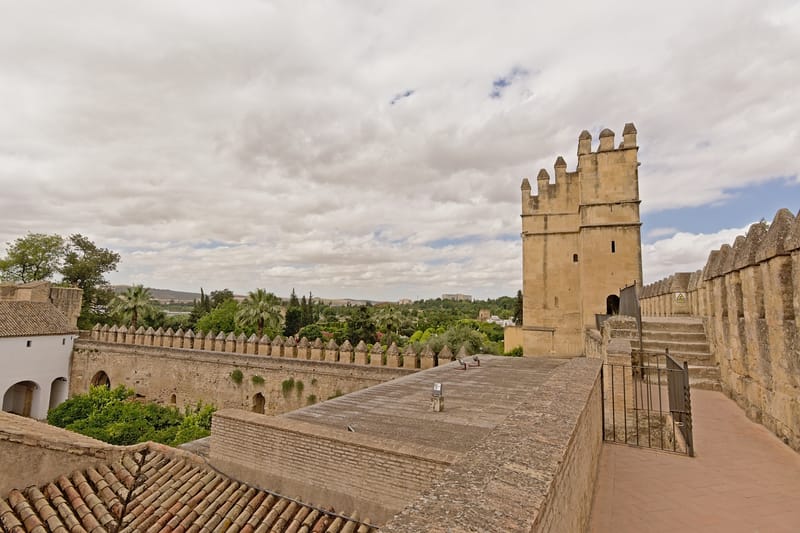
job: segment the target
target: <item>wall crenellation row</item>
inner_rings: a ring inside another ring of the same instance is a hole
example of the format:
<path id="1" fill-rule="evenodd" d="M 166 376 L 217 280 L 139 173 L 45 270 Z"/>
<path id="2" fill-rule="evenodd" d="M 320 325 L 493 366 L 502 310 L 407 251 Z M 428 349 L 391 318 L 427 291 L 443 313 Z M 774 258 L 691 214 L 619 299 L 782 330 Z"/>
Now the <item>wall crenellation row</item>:
<path id="1" fill-rule="evenodd" d="M 394 368 L 406 368 L 425 369 L 447 363 L 459 358 L 467 357 L 467 349 L 463 345 L 455 356 L 446 344 L 438 354 L 427 343 L 419 352 L 410 344 L 402 351 L 394 342 L 386 348 L 378 342 L 370 347 L 362 340 L 355 347 L 346 339 L 340 346 L 333 338 L 325 342 L 320 337 L 310 342 L 305 336 L 298 340 L 291 336 L 285 338 L 279 335 L 272 339 L 265 335 L 260 338 L 254 334 L 247 338 L 244 334 L 205 332 L 179 329 L 174 332 L 170 327 L 166 330 L 140 327 L 134 330 L 125 326 L 95 324 L 90 333 L 90 338 L 95 341 L 112 343 L 180 349 L 208 351 L 333 362 L 359 365 L 386 366 Z"/>
<path id="2" fill-rule="evenodd" d="M 680 273 L 644 287 L 640 299 L 643 314 L 652 316 L 691 315 L 703 317 L 720 368 L 723 390 L 740 404 L 752 419 L 762 423 L 795 449 L 800 450 L 800 350 L 798 332 L 800 325 L 800 213 L 796 216 L 787 209 L 780 209 L 770 224 L 760 222 L 752 225 L 745 236 L 737 236 L 732 245 L 726 244 L 711 252 L 703 269 L 692 273 Z"/>
<path id="3" fill-rule="evenodd" d="M 546 212 L 550 211 L 557 212 L 577 206 L 581 201 L 581 193 L 577 184 L 582 166 L 587 167 L 596 167 L 599 163 L 596 156 L 606 153 L 610 153 L 620 150 L 637 148 L 637 131 L 633 123 L 626 123 L 623 132 L 623 141 L 615 148 L 615 133 L 606 127 L 599 133 L 599 144 L 596 151 L 592 153 L 592 135 L 585 129 L 579 136 L 577 153 L 578 157 L 578 170 L 571 172 L 567 172 L 567 164 L 564 158 L 559 155 L 554 162 L 554 178 L 551 184 L 551 177 L 547 170 L 543 168 L 539 171 L 536 178 L 537 188 L 536 194 L 531 194 L 532 188 L 529 180 L 524 178 L 521 185 L 523 208 L 523 214 L 529 214 L 540 211 Z"/>

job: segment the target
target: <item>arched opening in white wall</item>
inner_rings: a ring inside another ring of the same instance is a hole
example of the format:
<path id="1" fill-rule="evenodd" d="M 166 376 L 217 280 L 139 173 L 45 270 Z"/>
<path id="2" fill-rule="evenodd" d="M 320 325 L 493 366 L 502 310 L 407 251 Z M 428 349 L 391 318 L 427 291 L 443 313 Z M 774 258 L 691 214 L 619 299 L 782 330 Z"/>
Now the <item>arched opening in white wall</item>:
<path id="1" fill-rule="evenodd" d="M 97 386 L 103 386 L 110 389 L 110 379 L 106 373 L 101 370 L 94 374 L 91 380 L 91 385 L 96 387 Z"/>
<path id="2" fill-rule="evenodd" d="M 37 399 L 37 394 L 40 389 L 38 385 L 31 381 L 21 381 L 11 386 L 4 394 L 2 407 L 3 411 L 17 414 L 23 416 L 30 417 Z"/>
<path id="3" fill-rule="evenodd" d="M 265 398 L 262 393 L 258 393 L 253 396 L 252 411 L 256 413 L 263 414 L 265 413 Z"/>
<path id="4" fill-rule="evenodd" d="M 68 393 L 68 383 L 66 377 L 59 377 L 54 380 L 51 385 L 49 404 L 48 409 L 52 409 L 54 408 L 67 399 Z"/>

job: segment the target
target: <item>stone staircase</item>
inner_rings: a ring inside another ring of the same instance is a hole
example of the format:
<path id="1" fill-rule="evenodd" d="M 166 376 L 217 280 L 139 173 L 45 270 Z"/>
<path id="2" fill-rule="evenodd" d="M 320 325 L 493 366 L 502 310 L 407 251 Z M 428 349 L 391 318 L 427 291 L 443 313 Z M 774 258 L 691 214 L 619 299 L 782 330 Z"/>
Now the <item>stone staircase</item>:
<path id="1" fill-rule="evenodd" d="M 688 362 L 690 383 L 693 388 L 716 390 L 721 390 L 719 368 L 708 342 L 702 320 L 694 317 L 642 317 L 642 352 L 648 360 L 653 358 L 648 356 L 663 355 L 667 349 L 672 357 L 681 362 Z M 631 343 L 635 353 L 639 352 L 638 340 Z"/>

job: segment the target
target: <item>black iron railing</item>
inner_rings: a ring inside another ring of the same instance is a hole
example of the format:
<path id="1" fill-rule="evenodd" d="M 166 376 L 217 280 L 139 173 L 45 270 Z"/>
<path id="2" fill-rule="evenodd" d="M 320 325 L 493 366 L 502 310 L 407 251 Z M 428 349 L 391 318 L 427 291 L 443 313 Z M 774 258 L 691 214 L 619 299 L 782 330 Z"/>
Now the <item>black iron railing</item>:
<path id="1" fill-rule="evenodd" d="M 603 365 L 602 381 L 603 395 L 603 433 L 604 441 L 658 449 L 694 456 L 690 392 L 687 363 L 681 364 L 666 352 L 662 355 L 645 357 L 636 365 L 628 365 L 607 363 Z"/>

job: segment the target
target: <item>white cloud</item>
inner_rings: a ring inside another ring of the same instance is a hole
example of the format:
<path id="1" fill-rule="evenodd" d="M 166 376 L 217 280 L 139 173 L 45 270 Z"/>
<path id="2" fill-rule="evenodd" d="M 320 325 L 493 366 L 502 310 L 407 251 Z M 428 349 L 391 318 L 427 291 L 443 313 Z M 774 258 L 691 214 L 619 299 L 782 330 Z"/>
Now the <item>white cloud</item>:
<path id="1" fill-rule="evenodd" d="M 673 235 L 678 232 L 678 229 L 673 227 L 658 227 L 648 231 L 647 230 L 646 237 L 648 240 L 655 239 L 659 237 L 663 237 Z"/>
<path id="2" fill-rule="evenodd" d="M 800 49 L 800 19 L 792 2 L 731 0 L 722 11 L 716 4 L 679 0 L 668 9 L 628 0 L 610 6 L 569 0 L 550 7 L 520 0 L 500 3 L 444 2 L 299 3 L 286 1 L 60 2 L 3 2 L 0 37 L 0 243 L 30 231 L 84 234 L 124 255 L 116 280 L 185 289 L 229 287 L 242 292 L 260 285 L 285 295 L 293 286 L 322 295 L 381 298 L 435 296 L 447 290 L 486 296 L 515 293 L 521 284 L 520 244 L 505 239 L 519 232 L 519 182 L 562 154 L 574 168 L 578 133 L 635 121 L 640 133 L 640 185 L 644 211 L 721 201 L 726 189 L 799 172 L 796 50 Z M 429 243 L 467 235 L 476 237 L 443 250 Z M 500 76 L 512 79 L 497 98 L 488 97 Z M 228 243 L 228 248 L 197 247 L 210 242 Z M 393 99 L 411 89 L 415 92 L 391 105 Z"/>
<path id="3" fill-rule="evenodd" d="M 724 229 L 711 234 L 679 232 L 666 239 L 658 240 L 651 244 L 643 244 L 642 248 L 644 284 L 649 284 L 669 276 L 677 272 L 693 272 L 704 267 L 711 251 L 718 249 L 724 244 L 732 245 L 738 235 L 746 235 L 750 223 L 742 228 Z"/>

